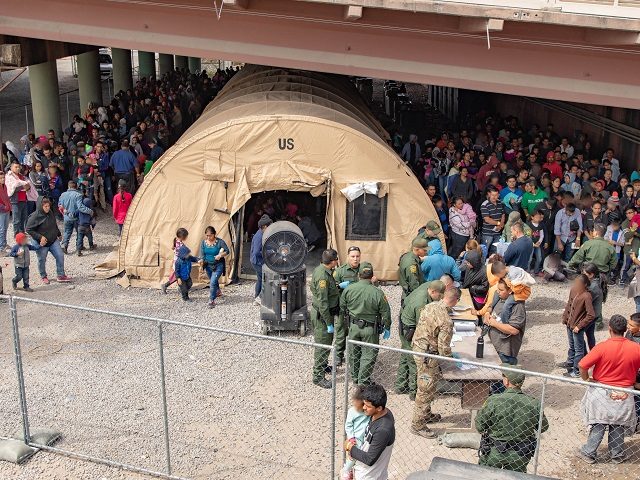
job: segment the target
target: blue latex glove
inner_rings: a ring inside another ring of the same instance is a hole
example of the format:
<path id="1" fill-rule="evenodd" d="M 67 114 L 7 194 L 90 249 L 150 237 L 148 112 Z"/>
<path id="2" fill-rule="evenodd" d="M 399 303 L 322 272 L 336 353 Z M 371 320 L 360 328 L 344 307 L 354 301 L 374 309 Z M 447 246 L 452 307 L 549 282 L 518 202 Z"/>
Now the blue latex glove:
<path id="1" fill-rule="evenodd" d="M 346 289 L 349 285 L 352 282 L 348 281 L 344 281 L 340 283 L 338 285 L 340 289 Z"/>
<path id="2" fill-rule="evenodd" d="M 327 324 L 327 332 L 331 334 L 334 333 L 334 326 L 333 324 L 329 324 L 328 326 Z"/>
<path id="3" fill-rule="evenodd" d="M 383 338 L 384 340 L 388 340 L 390 337 L 390 330 L 386 329 L 384 329 L 383 332 Z"/>

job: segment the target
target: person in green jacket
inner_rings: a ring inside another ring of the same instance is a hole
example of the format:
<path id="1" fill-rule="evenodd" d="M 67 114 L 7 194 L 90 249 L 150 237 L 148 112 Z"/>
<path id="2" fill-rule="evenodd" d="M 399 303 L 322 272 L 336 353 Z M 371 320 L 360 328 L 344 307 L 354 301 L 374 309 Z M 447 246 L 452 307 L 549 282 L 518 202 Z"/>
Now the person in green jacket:
<path id="1" fill-rule="evenodd" d="M 431 302 L 440 300 L 445 290 L 445 285 L 441 280 L 436 280 L 431 282 L 422 284 L 415 290 L 405 298 L 404 306 L 401 310 L 400 317 L 399 328 L 401 347 L 404 350 L 412 351 L 412 347 L 411 343 L 420 314 L 423 307 Z M 417 368 L 412 354 L 401 354 L 399 366 L 397 372 L 395 387 L 396 393 L 401 394 L 409 393 L 411 400 L 415 400 L 417 388 Z"/>
<path id="2" fill-rule="evenodd" d="M 361 254 L 360 248 L 356 246 L 350 246 L 347 252 L 347 263 L 341 265 L 335 269 L 333 275 L 340 290 L 340 294 L 350 285 L 360 280 L 358 276 L 363 267 L 367 266 L 373 268 L 369 262 L 360 262 Z M 343 364 L 346 340 L 348 334 L 349 326 L 344 320 L 344 316 L 341 312 L 337 318 L 335 325 L 335 339 L 334 346 L 336 350 L 337 367 Z M 371 280 L 375 283 L 375 278 Z"/>
<path id="3" fill-rule="evenodd" d="M 399 263 L 399 283 L 403 290 L 401 298 L 401 307 L 407 295 L 408 295 L 425 281 L 420 267 L 422 259 L 426 256 L 426 252 L 428 244 L 427 239 L 420 237 L 416 237 L 412 242 L 412 250 L 403 254 L 400 258 Z"/>
<path id="4" fill-rule="evenodd" d="M 490 395 L 475 419 L 476 430 L 482 434 L 482 438 L 479 451 L 479 464 L 495 468 L 511 470 L 517 472 L 526 473 L 527 466 L 535 451 L 541 406 L 539 401 L 523 393 L 521 389 L 525 379 L 524 373 L 519 372 L 503 371 L 503 383 L 506 389 L 503 393 Z M 540 432 L 545 432 L 549 426 L 548 420 L 543 412 Z M 512 368 L 520 368 L 517 366 L 503 365 Z"/>
<path id="5" fill-rule="evenodd" d="M 603 238 L 607 228 L 602 224 L 598 223 L 593 226 L 593 234 L 592 238 L 583 244 L 574 254 L 568 264 L 569 269 L 577 270 L 582 263 L 587 262 L 592 262 L 597 266 L 601 275 L 608 275 L 617 265 L 618 259 L 615 248 L 611 245 Z"/>
<path id="6" fill-rule="evenodd" d="M 332 273 L 338 262 L 337 252 L 331 248 L 322 252 L 321 264 L 315 268 L 312 276 L 310 288 L 313 297 L 312 301 L 311 318 L 314 331 L 314 342 L 318 344 L 331 345 L 333 340 L 334 326 L 334 317 L 338 314 L 340 294 Z M 314 384 L 323 388 L 331 388 L 333 383 L 325 378 L 325 373 L 332 372 L 327 363 L 331 350 L 323 348 L 315 348 L 313 374 L 312 379 Z"/>
<path id="7" fill-rule="evenodd" d="M 350 321 L 349 334 L 349 339 L 367 343 L 379 344 L 380 327 L 383 326 L 383 339 L 390 339 L 391 315 L 390 307 L 383 292 L 371 283 L 373 276 L 373 267 L 367 266 L 361 269 L 358 282 L 349 286 L 343 293 L 340 299 L 340 311 Z M 350 349 L 351 376 L 354 383 L 358 385 L 369 385 L 379 349 L 354 345 Z"/>

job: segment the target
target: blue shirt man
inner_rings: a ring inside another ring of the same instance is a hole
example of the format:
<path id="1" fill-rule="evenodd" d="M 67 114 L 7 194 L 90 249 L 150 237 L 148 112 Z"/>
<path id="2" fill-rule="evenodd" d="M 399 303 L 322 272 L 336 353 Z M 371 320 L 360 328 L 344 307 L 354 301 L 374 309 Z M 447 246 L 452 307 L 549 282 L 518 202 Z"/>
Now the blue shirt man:
<path id="1" fill-rule="evenodd" d="M 112 167 L 116 175 L 124 175 L 129 174 L 135 171 L 137 166 L 137 160 L 134 154 L 129 149 L 127 140 L 122 143 L 127 142 L 126 148 L 125 146 L 112 154 L 109 165 Z"/>
<path id="2" fill-rule="evenodd" d="M 250 261 L 257 275 L 257 280 L 255 288 L 255 297 L 254 304 L 259 305 L 260 303 L 260 295 L 262 287 L 262 268 L 264 261 L 262 254 L 262 245 L 263 233 L 266 228 L 273 223 L 271 218 L 266 213 L 258 220 L 258 230 L 252 240 L 250 254 Z"/>

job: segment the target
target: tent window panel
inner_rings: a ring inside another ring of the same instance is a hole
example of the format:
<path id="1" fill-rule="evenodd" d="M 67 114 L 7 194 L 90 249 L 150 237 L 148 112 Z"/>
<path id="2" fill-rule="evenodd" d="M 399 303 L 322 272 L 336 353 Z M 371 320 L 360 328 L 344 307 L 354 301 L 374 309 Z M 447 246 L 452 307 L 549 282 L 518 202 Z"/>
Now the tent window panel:
<path id="1" fill-rule="evenodd" d="M 214 180 L 224 182 L 234 182 L 235 176 L 235 153 L 233 152 L 217 150 L 206 146 L 203 155 L 203 178 L 207 180 Z"/>
<path id="2" fill-rule="evenodd" d="M 160 244 L 159 237 L 151 236 L 129 236 L 127 243 L 126 256 L 126 264 L 133 266 L 140 266 L 155 267 L 159 266 L 159 248 Z"/>
<path id="3" fill-rule="evenodd" d="M 386 240 L 387 202 L 388 196 L 380 198 L 375 195 L 363 194 L 351 202 L 347 202 L 346 225 L 345 239 L 350 240 L 358 240 L 381 241 Z"/>

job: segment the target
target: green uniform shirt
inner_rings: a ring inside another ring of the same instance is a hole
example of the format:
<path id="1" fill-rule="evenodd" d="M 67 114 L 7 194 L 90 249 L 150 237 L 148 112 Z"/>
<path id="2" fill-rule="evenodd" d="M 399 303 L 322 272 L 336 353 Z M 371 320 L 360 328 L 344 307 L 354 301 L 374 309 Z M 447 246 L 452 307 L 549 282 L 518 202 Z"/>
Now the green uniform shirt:
<path id="1" fill-rule="evenodd" d="M 340 310 L 344 313 L 349 312 L 352 319 L 361 319 L 374 324 L 380 318 L 384 324 L 385 329 L 389 330 L 391 325 L 391 313 L 389 304 L 383 292 L 378 288 L 371 284 L 371 280 L 360 280 L 356 283 L 350 285 L 343 293 L 340 299 Z"/>
<path id="2" fill-rule="evenodd" d="M 537 191 L 535 195 L 528 192 L 524 193 L 521 200 L 521 205 L 524 210 L 526 210 L 529 215 L 532 215 L 536 209 L 542 205 L 548 196 L 546 192 L 542 188 L 537 188 Z"/>
<path id="3" fill-rule="evenodd" d="M 367 266 L 373 269 L 372 265 L 368 262 L 361 262 L 357 268 L 350 267 L 348 263 L 341 265 L 335 269 L 333 275 L 335 279 L 337 284 L 347 281 L 354 283 L 359 281 L 359 274 L 362 269 Z"/>
<path id="4" fill-rule="evenodd" d="M 624 254 L 628 255 L 632 250 L 635 254 L 640 247 L 640 230 L 634 230 L 636 231 L 630 229 L 630 222 L 627 218 L 621 225 L 621 228 L 624 232 L 625 245 L 623 246 L 623 250 Z"/>
<path id="5" fill-rule="evenodd" d="M 591 262 L 595 264 L 601 273 L 608 273 L 614 269 L 618 261 L 618 258 L 614 247 L 601 237 L 596 237 L 585 242 L 573 256 L 568 264 L 569 268 L 573 268 L 585 262 Z"/>
<path id="6" fill-rule="evenodd" d="M 339 304 L 340 293 L 331 271 L 322 264 L 315 268 L 312 277 L 310 288 L 313 296 L 312 305 L 319 313 L 319 317 L 329 325 L 333 325 L 333 315 L 330 314 L 330 310 L 338 306 Z"/>
<path id="7" fill-rule="evenodd" d="M 419 319 L 422 308 L 434 300 L 429 295 L 427 290 L 430 284 L 431 283 L 423 283 L 404 299 L 404 307 L 402 308 L 400 317 L 403 324 L 408 327 L 415 327 Z"/>
<path id="8" fill-rule="evenodd" d="M 475 419 L 475 425 L 478 432 L 485 433 L 494 440 L 507 441 L 523 441 L 536 436 L 540 412 L 540 402 L 524 393 L 519 389 L 509 388 L 504 393 L 490 395 Z M 541 432 L 545 432 L 549 428 L 548 420 L 543 416 Z"/>
<path id="9" fill-rule="evenodd" d="M 420 267 L 421 263 L 420 258 L 411 251 L 401 255 L 399 263 L 399 282 L 403 290 L 402 298 L 403 299 L 424 282 L 422 271 Z"/>

